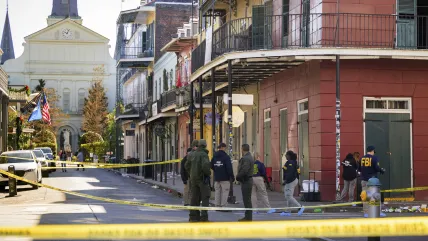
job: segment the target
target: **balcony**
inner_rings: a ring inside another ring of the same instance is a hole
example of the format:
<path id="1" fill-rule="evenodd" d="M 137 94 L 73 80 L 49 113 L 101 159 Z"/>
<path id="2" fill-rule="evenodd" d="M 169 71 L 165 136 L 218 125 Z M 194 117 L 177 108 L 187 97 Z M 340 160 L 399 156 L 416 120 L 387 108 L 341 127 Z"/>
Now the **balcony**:
<path id="1" fill-rule="evenodd" d="M 237 19 L 226 23 L 213 32 L 211 48 L 211 59 L 213 60 L 227 53 L 236 52 L 263 51 L 287 49 L 294 50 L 309 49 L 312 54 L 316 54 L 314 49 L 331 48 L 375 49 L 390 50 L 428 49 L 428 16 L 419 16 L 411 17 L 392 15 L 345 13 L 340 14 L 332 13 L 316 14 L 294 14 L 263 16 L 254 16 L 250 18 Z M 204 66 L 205 54 L 208 50 L 204 40 L 192 53 L 192 74 Z"/>
<path id="2" fill-rule="evenodd" d="M 125 110 L 121 113 L 117 113 L 116 121 L 120 119 L 123 120 L 134 120 L 143 119 L 145 118 L 144 114 L 144 110 L 146 106 L 146 103 L 130 103 L 125 105 Z"/>
<path id="3" fill-rule="evenodd" d="M 154 51 L 151 49 L 145 49 L 142 47 L 121 47 L 120 49 L 120 53 L 116 53 L 117 59 L 118 59 L 117 66 L 117 67 L 122 68 L 141 68 L 148 67 L 149 64 L 154 61 Z"/>
<path id="4" fill-rule="evenodd" d="M 123 74 L 121 78 L 122 82 L 123 83 L 127 82 L 132 76 L 138 72 L 138 69 L 134 68 L 131 69 L 129 69 L 124 75 Z"/>
<path id="5" fill-rule="evenodd" d="M 191 102 L 190 90 L 190 86 L 188 85 L 189 86 L 185 86 L 178 89 L 178 95 L 176 95 L 176 112 L 178 112 L 187 111 Z M 196 108 L 199 108 L 200 100 L 200 96 L 198 92 L 195 92 L 194 104 Z M 204 97 L 203 101 L 203 105 L 210 105 L 210 106 L 207 106 L 207 108 L 211 108 L 211 102 L 211 98 Z M 204 90 L 204 86 L 208 86 L 208 82 L 203 84 L 203 88 Z"/>
<path id="6" fill-rule="evenodd" d="M 175 89 L 171 89 L 173 90 L 170 90 L 161 94 L 161 106 L 162 112 L 165 112 L 175 108 L 176 104 L 176 92 L 179 92 Z"/>

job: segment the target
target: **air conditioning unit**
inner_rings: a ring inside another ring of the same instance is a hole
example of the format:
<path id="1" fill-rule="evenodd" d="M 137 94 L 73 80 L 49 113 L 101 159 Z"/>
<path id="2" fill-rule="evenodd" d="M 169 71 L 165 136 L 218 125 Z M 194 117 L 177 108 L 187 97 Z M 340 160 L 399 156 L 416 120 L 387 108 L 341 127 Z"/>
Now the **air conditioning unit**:
<path id="1" fill-rule="evenodd" d="M 179 28 L 177 31 L 177 32 L 178 37 L 187 37 L 186 32 L 186 30 L 182 28 Z"/>
<path id="2" fill-rule="evenodd" d="M 191 27 L 191 36 L 197 35 L 198 34 L 199 26 L 198 27 L 199 23 L 198 18 L 190 18 L 190 22 L 189 20 Z"/>

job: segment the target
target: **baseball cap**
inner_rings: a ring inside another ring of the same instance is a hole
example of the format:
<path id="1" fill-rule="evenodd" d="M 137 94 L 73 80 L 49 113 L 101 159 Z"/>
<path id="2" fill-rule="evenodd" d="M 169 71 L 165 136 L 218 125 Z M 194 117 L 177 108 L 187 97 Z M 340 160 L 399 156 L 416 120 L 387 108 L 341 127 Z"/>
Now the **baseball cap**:
<path id="1" fill-rule="evenodd" d="M 367 152 L 375 151 L 375 147 L 373 146 L 368 146 L 367 148 Z"/>
<path id="2" fill-rule="evenodd" d="M 205 139 L 200 139 L 199 142 L 199 146 L 203 146 L 206 147 L 207 145 L 207 143 Z"/>
<path id="3" fill-rule="evenodd" d="M 198 147 L 199 143 L 199 141 L 197 140 L 193 140 L 192 143 L 192 147 Z"/>

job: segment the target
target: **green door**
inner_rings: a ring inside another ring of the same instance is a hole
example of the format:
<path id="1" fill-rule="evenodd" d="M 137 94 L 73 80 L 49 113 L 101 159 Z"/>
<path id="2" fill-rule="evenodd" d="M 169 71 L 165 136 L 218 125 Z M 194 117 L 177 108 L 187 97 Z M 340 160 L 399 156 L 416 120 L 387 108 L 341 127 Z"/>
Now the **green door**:
<path id="1" fill-rule="evenodd" d="M 396 34 L 396 42 L 397 48 L 417 48 L 417 21 L 416 14 L 417 4 L 416 0 L 397 0 L 397 12 L 398 14 L 396 22 L 397 33 Z"/>
<path id="2" fill-rule="evenodd" d="M 301 174 L 300 183 L 304 180 L 308 180 L 309 176 L 309 132 L 308 113 L 304 113 L 306 114 L 300 114 L 298 117 L 298 142 L 299 140 L 298 155 L 299 163 L 301 170 Z"/>
<path id="3" fill-rule="evenodd" d="M 366 113 L 365 122 L 365 140 L 366 146 L 372 145 L 376 147 L 376 156 L 378 157 L 381 167 L 386 169 L 386 173 L 382 175 L 379 175 L 383 190 L 411 187 L 411 156 L 410 131 L 411 125 L 409 113 Z M 385 193 L 385 197 L 410 196 L 410 193 Z"/>
<path id="4" fill-rule="evenodd" d="M 264 122 L 264 163 L 266 167 L 271 167 L 271 122 L 270 120 Z"/>

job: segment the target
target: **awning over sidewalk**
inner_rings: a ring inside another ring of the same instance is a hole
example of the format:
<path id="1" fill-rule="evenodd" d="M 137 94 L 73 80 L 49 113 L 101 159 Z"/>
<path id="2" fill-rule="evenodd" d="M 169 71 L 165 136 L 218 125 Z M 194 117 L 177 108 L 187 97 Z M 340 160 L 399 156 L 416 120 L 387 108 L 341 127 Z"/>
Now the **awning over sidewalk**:
<path id="1" fill-rule="evenodd" d="M 170 113 L 172 112 L 167 112 L 165 113 L 161 113 L 153 117 L 148 118 L 150 119 L 144 120 L 139 122 L 138 125 L 145 125 L 147 122 L 147 124 L 155 120 L 160 118 L 171 117 L 176 117 L 176 113 L 174 112 Z"/>

